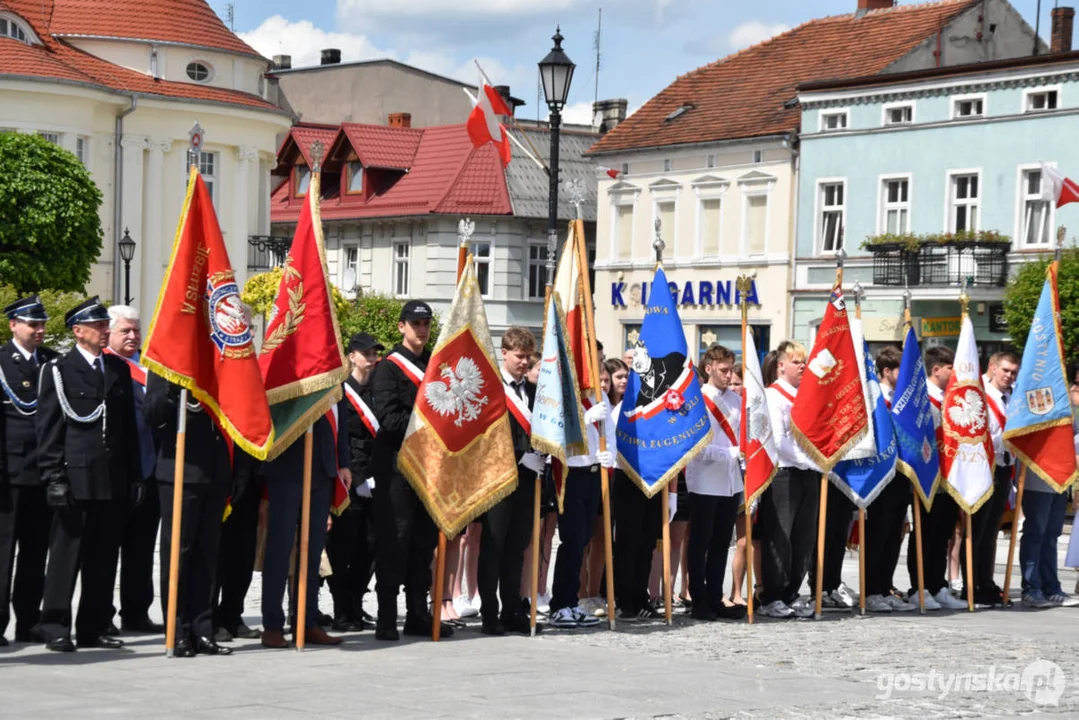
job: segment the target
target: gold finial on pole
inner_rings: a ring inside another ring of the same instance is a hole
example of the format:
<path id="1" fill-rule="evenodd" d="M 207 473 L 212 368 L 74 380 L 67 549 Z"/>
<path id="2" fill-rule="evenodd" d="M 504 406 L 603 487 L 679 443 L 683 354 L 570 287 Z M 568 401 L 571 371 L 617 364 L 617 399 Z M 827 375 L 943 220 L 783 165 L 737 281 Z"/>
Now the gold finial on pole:
<path id="1" fill-rule="evenodd" d="M 970 279 L 968 276 L 964 276 L 961 281 L 961 289 L 959 299 L 961 307 L 961 314 L 964 318 L 968 315 L 969 303 L 970 299 L 967 290 Z"/>
<path id="2" fill-rule="evenodd" d="M 856 281 L 851 291 L 854 298 L 856 310 L 857 313 L 860 317 L 861 309 L 861 300 L 865 292 L 863 287 L 860 282 Z"/>
<path id="3" fill-rule="evenodd" d="M 583 219 L 583 213 L 582 208 L 584 204 L 586 196 L 585 186 L 583 182 L 580 178 L 565 180 L 563 184 L 571 202 L 575 208 L 575 214 L 577 219 Z"/>
<path id="4" fill-rule="evenodd" d="M 461 247 L 466 247 L 469 245 L 471 238 L 475 231 L 475 222 L 468 218 L 464 218 L 459 221 L 458 228 L 458 235 Z"/>

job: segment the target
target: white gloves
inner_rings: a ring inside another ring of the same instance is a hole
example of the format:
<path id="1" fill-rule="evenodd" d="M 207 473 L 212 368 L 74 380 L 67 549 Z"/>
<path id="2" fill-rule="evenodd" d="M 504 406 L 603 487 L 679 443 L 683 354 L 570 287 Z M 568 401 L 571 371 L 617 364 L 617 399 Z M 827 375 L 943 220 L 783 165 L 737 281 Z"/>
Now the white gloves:
<path id="1" fill-rule="evenodd" d="M 727 448 L 728 455 L 731 459 L 736 461 L 740 459 L 741 455 L 740 446 L 731 446 Z"/>
<path id="2" fill-rule="evenodd" d="M 615 468 L 615 459 L 613 454 L 609 451 L 599 451 L 596 456 L 600 465 L 607 468 Z"/>
<path id="3" fill-rule="evenodd" d="M 354 489 L 357 496 L 365 498 L 371 498 L 373 489 L 375 485 L 375 481 L 373 477 L 368 477 L 361 483 L 357 485 Z"/>
<path id="4" fill-rule="evenodd" d="M 538 453 L 530 452 L 523 455 L 519 463 L 522 466 L 534 472 L 539 473 L 543 471 L 545 464 L 545 460 L 543 456 Z"/>
<path id="5" fill-rule="evenodd" d="M 605 401 L 601 401 L 589 409 L 585 413 L 585 422 L 588 424 L 595 424 L 606 420 L 611 410 Z"/>

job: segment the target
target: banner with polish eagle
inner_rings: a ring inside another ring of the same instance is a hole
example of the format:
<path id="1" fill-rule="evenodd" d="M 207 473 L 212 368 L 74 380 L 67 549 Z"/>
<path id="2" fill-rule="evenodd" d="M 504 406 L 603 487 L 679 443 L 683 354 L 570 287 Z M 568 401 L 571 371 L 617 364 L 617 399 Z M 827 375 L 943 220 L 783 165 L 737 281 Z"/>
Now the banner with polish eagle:
<path id="1" fill-rule="evenodd" d="M 472 98 L 474 105 L 466 122 L 467 131 L 474 147 L 479 148 L 488 143 L 493 144 L 498 151 L 503 167 L 507 167 L 512 158 L 510 140 L 506 129 L 499 120 L 499 116 L 508 117 L 514 115 L 502 97 L 492 86 L 485 82 L 480 88 L 478 97 Z"/>
<path id="2" fill-rule="evenodd" d="M 972 322 L 964 313 L 951 377 L 947 386 L 941 412 L 942 418 L 941 472 L 947 489 L 963 511 L 973 515 L 993 493 L 994 449 L 988 423 L 988 406 L 983 387 L 978 354 Z"/>
<path id="3" fill-rule="evenodd" d="M 778 458 L 778 453 L 773 433 L 762 375 L 752 330 L 747 328 L 744 334 L 745 338 L 743 352 L 743 397 L 739 445 L 745 459 L 745 503 L 750 507 L 770 484 L 776 474 Z"/>
<path id="4" fill-rule="evenodd" d="M 415 404 L 398 457 L 398 466 L 424 504 L 433 521 L 448 538 L 453 538 L 477 517 L 511 493 L 516 487 L 518 474 L 502 375 L 493 360 L 495 353 L 472 257 L 467 258 L 456 292 L 418 390 Z"/>

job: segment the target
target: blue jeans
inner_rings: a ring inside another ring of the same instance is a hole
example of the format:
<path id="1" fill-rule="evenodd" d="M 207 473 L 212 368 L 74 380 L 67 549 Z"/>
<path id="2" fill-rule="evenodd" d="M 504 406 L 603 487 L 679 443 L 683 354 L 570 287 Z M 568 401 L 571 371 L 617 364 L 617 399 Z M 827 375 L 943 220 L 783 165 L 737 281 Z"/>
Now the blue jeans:
<path id="1" fill-rule="evenodd" d="M 1023 579 L 1022 586 L 1024 592 L 1038 590 L 1048 597 L 1062 592 L 1057 570 L 1057 546 L 1064 522 L 1066 502 L 1066 495 L 1062 493 L 1025 492 L 1023 496 L 1022 505 L 1024 519 L 1019 555 Z"/>

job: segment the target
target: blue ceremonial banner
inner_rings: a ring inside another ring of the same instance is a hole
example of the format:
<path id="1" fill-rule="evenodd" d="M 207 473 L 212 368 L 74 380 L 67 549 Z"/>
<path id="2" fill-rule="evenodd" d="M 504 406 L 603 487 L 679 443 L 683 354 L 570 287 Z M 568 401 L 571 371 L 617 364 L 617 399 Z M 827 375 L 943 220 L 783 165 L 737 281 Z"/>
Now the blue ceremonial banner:
<path id="1" fill-rule="evenodd" d="M 924 360 L 913 328 L 908 327 L 891 412 L 898 443 L 898 470 L 909 479 L 927 511 L 931 508 L 933 498 L 941 480 L 937 437 L 931 403 L 929 398 Z"/>
<path id="2" fill-rule="evenodd" d="M 670 292 L 663 292 L 668 283 L 662 267 L 657 267 L 652 287 L 661 289 L 649 295 L 639 339 L 633 351 L 632 365 L 617 421 L 617 445 L 619 464 L 649 498 L 653 496 L 711 441 L 712 433 L 695 370 L 688 356 L 688 348 L 675 303 Z"/>
<path id="3" fill-rule="evenodd" d="M 559 512 L 562 512 L 567 471 L 566 457 L 588 454 L 582 405 L 578 393 L 578 386 L 558 294 L 554 292 L 548 303 L 541 362 L 531 422 L 531 440 L 533 448 L 552 457 Z"/>
<path id="4" fill-rule="evenodd" d="M 831 477 L 858 508 L 866 508 L 896 475 L 897 445 L 891 414 L 881 391 L 879 381 L 868 346 L 863 339 L 864 366 L 865 372 L 864 380 L 868 390 L 871 413 L 871 431 L 874 441 L 875 455 L 869 458 L 840 461 L 832 470 Z"/>

